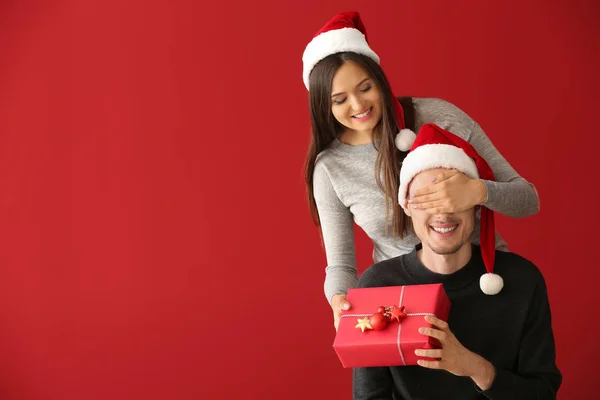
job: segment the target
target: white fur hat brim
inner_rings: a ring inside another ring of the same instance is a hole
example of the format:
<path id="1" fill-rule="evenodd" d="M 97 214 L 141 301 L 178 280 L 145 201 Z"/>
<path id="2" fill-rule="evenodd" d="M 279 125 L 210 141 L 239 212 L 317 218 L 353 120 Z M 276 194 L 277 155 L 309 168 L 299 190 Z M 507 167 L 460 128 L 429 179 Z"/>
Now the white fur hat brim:
<path id="1" fill-rule="evenodd" d="M 426 144 L 418 147 L 408 154 L 402 163 L 402 167 L 400 173 L 400 184 L 398 196 L 398 202 L 404 209 L 406 204 L 408 188 L 413 178 L 421 172 L 432 169 L 440 168 L 455 169 L 460 171 L 469 177 L 475 179 L 479 178 L 478 170 L 474 160 L 470 157 L 460 148 L 452 145 L 442 144 Z"/>
<path id="2" fill-rule="evenodd" d="M 319 61 L 332 54 L 343 52 L 352 52 L 364 55 L 372 59 L 378 64 L 380 63 L 379 57 L 370 47 L 367 42 L 364 34 L 358 29 L 348 27 L 324 32 L 312 39 L 305 49 L 302 59 L 303 61 L 303 80 L 307 89 L 309 89 L 309 77 L 312 70 Z"/>

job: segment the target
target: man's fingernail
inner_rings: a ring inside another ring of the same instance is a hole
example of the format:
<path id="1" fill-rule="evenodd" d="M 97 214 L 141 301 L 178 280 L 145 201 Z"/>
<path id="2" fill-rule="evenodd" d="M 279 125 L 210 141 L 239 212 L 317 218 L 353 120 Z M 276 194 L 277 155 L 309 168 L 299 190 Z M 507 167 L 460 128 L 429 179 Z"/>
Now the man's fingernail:
<path id="1" fill-rule="evenodd" d="M 343 308 L 342 306 L 343 310 L 348 310 L 350 308 L 350 304 L 348 303 L 344 303 Z"/>

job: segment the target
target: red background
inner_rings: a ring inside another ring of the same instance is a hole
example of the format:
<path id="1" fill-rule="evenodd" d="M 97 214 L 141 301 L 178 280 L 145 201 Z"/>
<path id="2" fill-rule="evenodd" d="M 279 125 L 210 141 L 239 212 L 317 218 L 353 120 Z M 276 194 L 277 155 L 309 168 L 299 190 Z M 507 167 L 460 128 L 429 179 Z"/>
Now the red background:
<path id="1" fill-rule="evenodd" d="M 453 102 L 476 119 L 515 168 L 538 187 L 542 212 L 524 220 L 499 219 L 499 229 L 515 251 L 533 260 L 547 277 L 560 365 L 564 378 L 560 399 L 594 398 L 595 370 L 586 365 L 600 356 L 597 340 L 597 260 L 596 175 L 599 55 L 598 5 L 593 0 L 573 2 L 520 1 L 312 1 L 67 1 L 5 0 L 0 5 L 0 398 L 5 399 L 47 399 L 347 399 L 351 392 L 350 370 L 343 370 L 334 353 L 332 317 L 322 291 L 325 257 L 307 211 L 301 169 L 309 138 L 308 97 L 301 78 L 301 55 L 312 35 L 335 12 L 360 10 L 374 46 L 397 94 L 440 97 Z M 370 265 L 370 246 L 365 236 L 359 236 L 359 269 Z"/>

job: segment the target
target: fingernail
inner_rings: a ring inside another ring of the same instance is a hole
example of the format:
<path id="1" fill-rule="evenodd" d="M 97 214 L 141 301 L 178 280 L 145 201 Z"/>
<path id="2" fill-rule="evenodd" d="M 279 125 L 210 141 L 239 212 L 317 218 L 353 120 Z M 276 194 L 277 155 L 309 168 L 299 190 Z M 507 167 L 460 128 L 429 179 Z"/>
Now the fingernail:
<path id="1" fill-rule="evenodd" d="M 348 303 L 344 303 L 343 307 L 341 308 L 344 310 L 348 310 L 350 308 L 350 304 Z"/>
<path id="2" fill-rule="evenodd" d="M 423 365 L 423 360 L 417 360 L 418 365 Z"/>
<path id="3" fill-rule="evenodd" d="M 413 202 L 412 198 L 411 200 L 410 198 L 408 201 L 409 204 L 412 204 Z"/>
<path id="4" fill-rule="evenodd" d="M 431 181 L 431 182 L 435 182 L 437 179 L 437 177 L 434 177 Z"/>
<path id="5" fill-rule="evenodd" d="M 418 329 L 419 333 L 424 333 L 425 332 L 425 328 L 422 327 Z"/>
<path id="6" fill-rule="evenodd" d="M 415 352 L 416 355 L 420 355 L 421 353 L 422 352 L 418 349 L 416 349 Z"/>
<path id="7" fill-rule="evenodd" d="M 414 204 L 412 208 L 414 209 L 417 209 L 418 207 L 418 205 L 416 204 L 415 205 Z"/>

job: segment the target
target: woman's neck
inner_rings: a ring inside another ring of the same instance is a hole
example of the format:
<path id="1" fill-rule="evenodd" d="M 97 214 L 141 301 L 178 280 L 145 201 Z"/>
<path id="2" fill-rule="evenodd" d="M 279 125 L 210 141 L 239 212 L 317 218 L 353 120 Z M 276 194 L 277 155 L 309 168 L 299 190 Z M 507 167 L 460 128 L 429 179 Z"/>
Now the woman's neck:
<path id="1" fill-rule="evenodd" d="M 350 145 L 359 145 L 371 143 L 373 140 L 373 136 L 371 131 L 364 131 L 346 130 L 340 135 L 338 139 L 343 143 Z"/>

